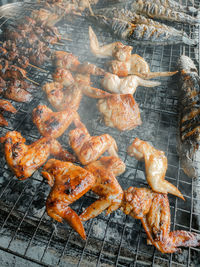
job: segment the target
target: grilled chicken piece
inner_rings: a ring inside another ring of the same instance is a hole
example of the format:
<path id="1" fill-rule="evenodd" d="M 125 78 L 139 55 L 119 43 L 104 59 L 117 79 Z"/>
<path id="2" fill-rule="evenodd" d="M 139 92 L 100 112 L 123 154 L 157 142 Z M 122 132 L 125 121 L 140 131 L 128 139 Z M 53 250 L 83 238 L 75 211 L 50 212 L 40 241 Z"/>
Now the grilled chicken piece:
<path id="1" fill-rule="evenodd" d="M 110 135 L 106 134 L 104 134 L 100 136 L 93 136 L 91 137 L 84 124 L 83 124 L 79 121 L 74 120 L 74 122 L 77 128 L 76 128 L 69 133 L 69 141 L 72 148 L 76 154 L 81 164 L 86 165 L 94 161 L 96 161 L 106 150 L 112 156 L 118 157 L 117 152 L 117 145 L 115 141 Z"/>
<path id="2" fill-rule="evenodd" d="M 145 80 L 135 75 L 130 75 L 126 77 L 120 79 L 117 75 L 109 73 L 106 73 L 104 77 L 101 82 L 101 83 L 104 88 L 105 89 L 113 93 L 124 94 L 134 94 L 134 93 L 136 90 L 137 86 L 141 86 L 150 87 L 159 86 L 160 84 L 160 82 L 152 81 Z"/>
<path id="3" fill-rule="evenodd" d="M 45 163 L 50 154 L 63 160 L 73 161 L 75 160 L 74 156 L 67 151 L 62 149 L 62 148 L 58 141 L 54 139 L 44 137 L 36 141 L 30 145 L 25 145 L 25 138 L 23 138 L 19 132 L 15 131 L 10 131 L 12 132 L 7 132 L 5 136 L 0 138 L 0 143 L 4 143 L 5 149 L 5 157 L 8 165 L 14 173 L 19 180 L 24 180 L 31 176 L 37 169 Z"/>
<path id="4" fill-rule="evenodd" d="M 91 52 L 97 57 L 102 58 L 113 57 L 117 60 L 122 61 L 127 61 L 130 59 L 132 50 L 134 48 L 131 46 L 124 45 L 120 42 L 116 42 L 102 46 L 100 46 L 98 41 L 97 37 L 91 27 L 92 26 L 89 26 L 89 30 L 90 46 Z"/>
<path id="5" fill-rule="evenodd" d="M 69 107 L 74 110 L 76 110 L 79 108 L 80 102 L 82 98 L 82 92 L 78 86 L 76 86 L 76 84 L 69 85 L 68 87 L 63 86 L 63 83 L 53 82 L 51 83 L 46 83 L 43 87 L 42 89 L 44 90 L 51 105 L 59 111 L 63 111 Z"/>
<path id="6" fill-rule="evenodd" d="M 184 198 L 180 191 L 172 184 L 165 180 L 165 176 L 167 168 L 167 158 L 164 153 L 165 152 L 157 150 L 147 142 L 141 140 L 137 138 L 135 138 L 135 139 L 131 145 L 129 146 L 127 151 L 130 156 L 134 156 L 136 159 L 145 161 L 145 165 L 146 177 L 148 183 L 152 189 L 154 191 L 160 193 L 166 193 L 164 194 L 170 193 L 183 199 L 184 201 Z"/>
<path id="7" fill-rule="evenodd" d="M 91 173 L 84 169 L 69 162 L 64 162 L 54 159 L 50 159 L 45 165 L 43 169 L 42 175 L 47 179 L 49 184 L 52 188 L 52 189 L 47 199 L 46 208 L 48 215 L 59 222 L 62 222 L 63 220 L 67 221 L 70 226 L 84 239 L 86 239 L 86 236 L 84 228 L 80 219 L 76 212 L 69 207 L 69 205 L 77 200 L 90 190 L 95 183 L 95 179 Z"/>
<path id="8" fill-rule="evenodd" d="M 80 216 L 81 221 L 86 221 L 97 216 L 105 210 L 107 209 L 107 215 L 116 210 L 120 207 L 123 197 L 123 191 L 117 180 L 115 176 L 122 174 L 125 170 L 125 165 L 122 160 L 117 157 L 109 157 L 103 157 L 99 160 L 91 163 L 85 167 L 88 171 L 92 173 L 96 179 L 95 183 L 91 189 L 95 193 L 101 197 L 93 203 L 87 208 L 83 212 Z"/>
<path id="9" fill-rule="evenodd" d="M 107 72 L 104 69 L 100 68 L 95 65 L 88 62 L 85 62 L 83 63 L 78 66 L 76 71 L 79 73 L 88 74 L 95 75 L 100 76 L 98 75 L 103 75 Z"/>
<path id="10" fill-rule="evenodd" d="M 113 127 L 114 127 L 121 131 L 130 130 L 134 128 L 142 123 L 140 116 L 140 112 L 138 106 L 133 97 L 131 94 L 125 94 L 123 95 L 117 94 L 104 98 L 99 100 L 98 105 L 99 111 L 104 115 L 104 119 L 106 126 Z"/>
<path id="11" fill-rule="evenodd" d="M 0 112 L 7 111 L 7 112 L 16 113 L 17 111 L 10 102 L 2 99 L 0 99 Z M 8 126 L 8 123 L 1 113 L 0 114 L 0 126 Z"/>
<path id="12" fill-rule="evenodd" d="M 171 72 L 151 72 L 148 63 L 142 57 L 136 54 L 132 54 L 130 60 L 123 62 L 116 60 L 110 61 L 109 64 L 109 71 L 119 76 L 120 77 L 124 77 L 130 75 L 128 74 L 133 74 L 138 76 L 144 79 L 149 79 L 161 76 L 171 76 L 177 73 L 177 71 Z"/>
<path id="13" fill-rule="evenodd" d="M 127 215 L 131 215 L 133 218 L 140 219 L 148 237 L 148 243 L 153 245 L 159 250 L 163 253 L 172 253 L 178 251 L 178 247 L 200 246 L 200 235 L 193 233 L 185 231 L 176 231 L 170 232 L 170 210 L 168 198 L 166 194 L 155 193 L 151 190 L 146 188 L 138 188 L 130 187 L 129 189 L 124 191 L 124 198 L 122 204 L 122 211 Z"/>
<path id="14" fill-rule="evenodd" d="M 33 98 L 32 94 L 28 92 L 28 91 L 23 88 L 23 83 L 19 80 L 15 80 L 15 81 L 10 83 L 7 88 L 4 92 L 4 96 L 5 98 L 13 100 L 17 102 L 30 102 Z"/>
<path id="15" fill-rule="evenodd" d="M 74 83 L 74 79 L 70 71 L 66 69 L 62 68 L 57 68 L 53 74 L 52 76 L 54 81 L 62 84 L 67 87 Z"/>
<path id="16" fill-rule="evenodd" d="M 63 111 L 58 112 L 54 112 L 49 108 L 45 105 L 38 105 L 33 111 L 32 116 L 33 114 L 33 121 L 36 125 L 41 135 L 48 137 L 47 136 L 54 138 L 57 138 L 63 134 L 64 132 L 72 122 L 77 115 L 75 111 L 71 109 L 67 109 Z"/>
<path id="17" fill-rule="evenodd" d="M 37 10 L 33 10 L 31 14 L 32 19 L 36 20 L 38 23 L 43 25 L 48 26 L 50 27 L 55 25 L 62 17 L 55 13 L 53 13 L 46 9 L 41 8 Z"/>

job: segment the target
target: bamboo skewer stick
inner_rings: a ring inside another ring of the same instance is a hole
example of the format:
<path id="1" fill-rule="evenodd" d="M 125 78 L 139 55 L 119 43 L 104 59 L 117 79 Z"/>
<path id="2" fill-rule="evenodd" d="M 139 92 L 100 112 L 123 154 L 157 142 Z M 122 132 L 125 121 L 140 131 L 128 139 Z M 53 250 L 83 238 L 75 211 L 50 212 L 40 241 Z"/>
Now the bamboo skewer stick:
<path id="1" fill-rule="evenodd" d="M 27 80 L 39 86 L 39 83 L 36 82 L 27 77 L 26 78 Z"/>
<path id="2" fill-rule="evenodd" d="M 69 38 L 61 37 L 61 40 L 72 41 L 73 41 L 73 40 Z"/>
<path id="3" fill-rule="evenodd" d="M 34 68 L 36 68 L 42 71 L 47 73 L 48 71 L 45 70 L 41 68 L 30 63 L 28 65 Z"/>

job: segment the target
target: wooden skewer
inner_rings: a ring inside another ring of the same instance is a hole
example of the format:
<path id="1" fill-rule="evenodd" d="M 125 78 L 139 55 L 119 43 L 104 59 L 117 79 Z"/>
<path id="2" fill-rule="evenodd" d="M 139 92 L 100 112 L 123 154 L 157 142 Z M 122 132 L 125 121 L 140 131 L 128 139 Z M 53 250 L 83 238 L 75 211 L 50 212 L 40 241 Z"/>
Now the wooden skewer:
<path id="1" fill-rule="evenodd" d="M 29 81 L 30 81 L 35 84 L 39 86 L 39 83 L 36 82 L 27 77 L 25 78 Z"/>
<path id="2" fill-rule="evenodd" d="M 52 43 L 55 45 L 59 45 L 64 46 L 65 44 L 57 42 Z"/>
<path id="3" fill-rule="evenodd" d="M 72 41 L 72 39 L 63 37 L 61 37 L 61 41 L 62 40 Z"/>
<path id="4" fill-rule="evenodd" d="M 36 68 L 42 71 L 47 73 L 48 71 L 45 70 L 40 68 L 41 67 L 38 67 L 29 63 L 28 65 L 34 68 Z"/>

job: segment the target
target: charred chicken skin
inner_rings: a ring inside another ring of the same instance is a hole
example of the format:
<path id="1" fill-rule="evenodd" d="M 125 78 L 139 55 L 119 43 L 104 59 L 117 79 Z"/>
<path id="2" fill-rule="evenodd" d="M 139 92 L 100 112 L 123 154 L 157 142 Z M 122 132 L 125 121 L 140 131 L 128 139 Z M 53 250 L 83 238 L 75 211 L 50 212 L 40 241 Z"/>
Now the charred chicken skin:
<path id="1" fill-rule="evenodd" d="M 45 163 L 50 154 L 63 160 L 73 161 L 75 160 L 74 156 L 67 151 L 62 149 L 62 148 L 58 141 L 54 139 L 45 137 L 38 140 L 30 145 L 25 144 L 26 139 L 22 137 L 20 133 L 15 131 L 12 131 L 5 134 L 5 136 L 0 138 L 0 143 L 4 143 L 5 151 L 5 157 L 8 165 L 17 177 L 21 180 L 27 179 L 29 177 L 41 166 Z"/>
<path id="2" fill-rule="evenodd" d="M 123 95 L 119 94 L 115 94 L 108 97 L 99 100 L 98 105 L 99 111 L 104 115 L 104 119 L 106 126 L 117 128 L 118 130 L 122 131 L 134 129 L 134 128 L 142 123 L 138 106 L 136 102 L 131 94 L 125 94 Z"/>
<path id="3" fill-rule="evenodd" d="M 45 105 L 38 105 L 33 111 L 32 115 L 33 117 L 33 121 L 37 127 L 41 135 L 48 137 L 57 138 L 63 134 L 64 132 L 69 126 L 78 114 L 73 110 L 71 109 L 67 109 L 63 111 L 58 112 L 54 112 L 49 108 Z"/>
<path id="4" fill-rule="evenodd" d="M 170 193 L 183 199 L 184 201 L 184 198 L 180 191 L 172 184 L 165 180 L 165 176 L 167 168 L 167 158 L 164 153 L 165 152 L 157 150 L 147 142 L 141 140 L 137 138 L 136 138 L 130 146 L 129 146 L 127 151 L 130 156 L 134 156 L 136 159 L 145 161 L 145 165 L 146 177 L 148 183 L 152 189 L 154 191 L 160 193 L 166 193 L 164 194 Z"/>
<path id="5" fill-rule="evenodd" d="M 10 102 L 6 100 L 0 99 L 0 112 L 7 111 L 7 112 L 16 113 L 17 111 Z M 0 126 L 8 126 L 8 122 L 6 120 L 3 116 L 1 112 L 0 115 Z"/>
<path id="6" fill-rule="evenodd" d="M 84 211 L 80 216 L 82 221 L 86 221 L 97 216 L 105 210 L 107 215 L 116 210 L 120 207 L 123 197 L 123 191 L 117 180 L 115 176 L 122 174 L 125 170 L 125 165 L 122 160 L 117 157 L 103 157 L 99 160 L 91 163 L 84 168 L 93 174 L 96 180 L 95 183 L 91 189 L 95 193 L 101 197 L 93 203 L 87 208 Z"/>
<path id="7" fill-rule="evenodd" d="M 47 199 L 46 208 L 48 215 L 59 222 L 63 222 L 63 218 L 83 239 L 86 239 L 86 236 L 84 228 L 80 219 L 76 212 L 69 207 L 69 205 L 77 200 L 81 197 L 87 192 L 91 189 L 95 182 L 94 176 L 88 171 L 84 169 L 69 162 L 64 162 L 54 159 L 50 159 L 45 165 L 43 169 L 42 175 L 47 179 L 49 184 L 52 188 L 52 189 Z"/>
<path id="8" fill-rule="evenodd" d="M 130 187 L 129 189 L 124 191 L 124 197 L 121 208 L 124 213 L 133 217 L 133 218 L 140 219 L 145 230 L 148 238 L 148 243 L 154 245 L 157 249 L 163 253 L 172 253 L 178 251 L 180 247 L 200 246 L 200 235 L 193 233 L 181 230 L 170 232 L 170 210 L 168 198 L 166 194 L 155 193 L 151 190 L 146 188 L 138 188 Z"/>
<path id="9" fill-rule="evenodd" d="M 80 162 L 84 165 L 86 165 L 92 162 L 97 160 L 106 150 L 110 155 L 118 157 L 117 152 L 117 145 L 115 141 L 110 135 L 106 134 L 104 134 L 100 136 L 90 136 L 90 135 L 85 126 L 85 125 L 80 122 L 75 120 L 75 124 L 77 128 L 76 128 L 69 133 L 69 141 L 72 148 L 76 154 Z"/>

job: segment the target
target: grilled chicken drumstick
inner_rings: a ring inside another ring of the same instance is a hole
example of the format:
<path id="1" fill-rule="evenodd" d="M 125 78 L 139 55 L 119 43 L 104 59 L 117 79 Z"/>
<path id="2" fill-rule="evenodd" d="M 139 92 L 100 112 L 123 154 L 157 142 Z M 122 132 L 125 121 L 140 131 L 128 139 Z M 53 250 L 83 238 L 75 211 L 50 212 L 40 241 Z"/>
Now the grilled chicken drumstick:
<path id="1" fill-rule="evenodd" d="M 58 112 L 54 112 L 49 108 L 45 105 L 38 105 L 33 111 L 32 115 L 33 117 L 33 121 L 37 127 L 41 135 L 48 137 L 57 138 L 62 135 L 75 118 L 77 115 L 76 111 L 75 111 L 71 109 L 67 109 L 63 111 Z"/>
<path id="2" fill-rule="evenodd" d="M 141 140 L 137 138 L 135 138 L 135 139 L 131 145 L 129 146 L 127 151 L 130 156 L 134 156 L 136 159 L 145 161 L 145 165 L 146 177 L 148 183 L 151 187 L 153 191 L 160 193 L 166 193 L 164 194 L 170 193 L 183 199 L 184 201 L 184 198 L 180 191 L 172 184 L 165 180 L 165 176 L 167 168 L 167 158 L 164 153 L 165 152 L 157 150 L 147 142 Z"/>
<path id="3" fill-rule="evenodd" d="M 71 227 L 84 239 L 86 239 L 86 236 L 84 228 L 80 219 L 76 212 L 69 207 L 69 205 L 77 200 L 90 190 L 94 184 L 95 180 L 92 174 L 88 171 L 84 169 L 69 162 L 64 162 L 54 159 L 50 159 L 45 165 L 43 169 L 42 175 L 47 179 L 49 184 L 52 188 L 52 189 L 47 199 L 46 208 L 48 215 L 59 222 L 66 220 Z"/>
<path id="4" fill-rule="evenodd" d="M 113 156 L 118 157 L 117 150 L 117 145 L 115 141 L 109 134 L 105 134 L 98 136 L 90 136 L 89 131 L 88 133 L 87 129 L 84 124 L 79 121 L 81 120 L 74 120 L 74 122 L 77 128 L 74 128 L 76 129 L 70 131 L 69 136 L 69 141 L 72 148 L 76 154 L 80 162 L 84 165 L 86 165 L 96 160 L 107 150 L 109 154 Z"/>
<path id="5" fill-rule="evenodd" d="M 7 112 L 16 113 L 17 111 L 10 102 L 2 99 L 0 99 L 0 112 L 7 111 Z M 3 116 L 1 112 L 0 114 L 0 126 L 8 126 L 8 123 Z"/>
<path id="6" fill-rule="evenodd" d="M 166 194 L 155 193 L 151 190 L 146 188 L 138 188 L 130 187 L 129 189 L 124 191 L 124 198 L 122 204 L 122 211 L 126 214 L 132 216 L 133 218 L 140 219 L 148 237 L 148 243 L 154 245 L 157 249 L 163 253 L 172 253 L 178 251 L 178 247 L 200 246 L 200 235 L 193 233 L 181 230 L 170 232 L 170 210 L 168 198 Z"/>
<path id="7" fill-rule="evenodd" d="M 138 106 L 133 97 L 131 94 L 123 94 L 125 95 L 118 94 L 114 94 L 98 101 L 98 107 L 100 112 L 104 115 L 104 119 L 106 126 L 112 127 L 116 128 L 121 131 L 130 130 L 141 124 L 140 112 Z"/>
<path id="8" fill-rule="evenodd" d="M 123 191 L 117 180 L 115 176 L 122 174 L 125 170 L 125 165 L 122 160 L 117 157 L 109 157 L 103 157 L 99 160 L 91 163 L 85 167 L 87 171 L 91 172 L 94 176 L 96 180 L 91 190 L 95 193 L 101 197 L 84 210 L 80 217 L 81 221 L 86 221 L 97 216 L 105 210 L 107 209 L 107 215 L 116 210 L 120 207 L 123 197 Z"/>
<path id="9" fill-rule="evenodd" d="M 130 75 L 126 77 L 120 79 L 117 75 L 109 73 L 106 73 L 104 77 L 101 82 L 103 87 L 107 90 L 113 93 L 126 94 L 134 94 L 134 93 L 136 90 L 137 86 L 141 86 L 150 87 L 159 86 L 160 84 L 160 82 L 153 81 L 149 81 L 141 78 L 136 75 Z"/>
<path id="10" fill-rule="evenodd" d="M 25 144 L 26 139 L 22 137 L 20 133 L 15 131 L 12 131 L 5 134 L 5 136 L 0 138 L 0 143 L 4 143 L 5 149 L 5 157 L 8 165 L 14 173 L 18 179 L 22 180 L 26 179 L 32 175 L 37 169 L 45 163 L 50 154 L 63 160 L 73 161 L 75 160 L 74 156 L 67 151 L 62 149 L 62 148 L 58 141 L 54 139 L 44 137 L 36 141 L 30 145 Z"/>

